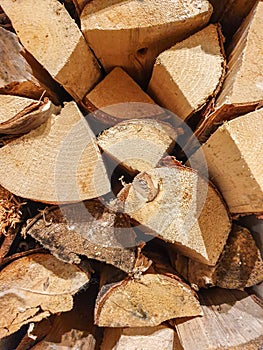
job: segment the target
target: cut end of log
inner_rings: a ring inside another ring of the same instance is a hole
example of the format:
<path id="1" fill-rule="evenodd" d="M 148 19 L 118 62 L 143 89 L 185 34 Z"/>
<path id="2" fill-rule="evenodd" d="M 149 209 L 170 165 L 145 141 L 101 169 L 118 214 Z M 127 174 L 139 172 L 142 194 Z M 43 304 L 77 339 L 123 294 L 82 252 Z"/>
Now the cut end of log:
<path id="1" fill-rule="evenodd" d="M 150 119 L 132 119 L 120 123 L 104 131 L 98 138 L 98 143 L 102 150 L 112 158 L 120 165 L 121 165 L 131 172 L 144 171 L 156 166 L 160 159 L 171 152 L 175 143 L 177 136 L 176 131 L 170 124 Z"/>
<path id="2" fill-rule="evenodd" d="M 59 115 L 53 115 L 43 124 L 38 128 L 23 136 L 9 143 L 0 149 L 2 165 L 0 172 L 0 183 L 11 192 L 23 197 L 46 203 L 57 203 L 74 202 L 97 197 L 110 192 L 110 185 L 106 170 L 94 136 L 92 132 L 77 106 L 74 102 L 70 102 L 64 107 Z M 41 161 L 42 157 L 47 160 L 45 162 Z"/>
<path id="3" fill-rule="evenodd" d="M 184 120 L 192 114 L 203 107 L 216 93 L 224 77 L 225 63 L 222 40 L 222 34 L 218 25 L 209 25 L 209 26 L 193 35 L 169 49 L 161 53 L 158 57 L 155 64 L 152 77 L 148 87 L 148 92 L 159 104 L 175 114 L 175 115 Z M 185 69 L 185 67 L 191 67 L 191 69 Z"/>

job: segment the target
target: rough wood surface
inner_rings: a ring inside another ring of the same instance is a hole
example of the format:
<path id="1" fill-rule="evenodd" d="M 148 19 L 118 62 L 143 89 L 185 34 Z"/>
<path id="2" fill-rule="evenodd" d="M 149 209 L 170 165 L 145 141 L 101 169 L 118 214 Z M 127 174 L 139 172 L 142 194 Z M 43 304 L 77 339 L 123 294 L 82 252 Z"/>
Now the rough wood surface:
<path id="1" fill-rule="evenodd" d="M 136 248 L 135 234 L 130 225 L 129 218 L 121 213 L 115 213 L 114 210 L 104 205 L 102 201 L 98 200 L 91 200 L 81 204 L 76 204 L 46 209 L 44 213 L 31 221 L 29 221 L 23 232 L 30 235 L 38 241 L 54 255 L 63 261 L 71 263 L 81 263 L 81 256 L 84 256 L 111 264 L 127 272 L 131 272 L 135 266 L 136 258 Z"/>
<path id="2" fill-rule="evenodd" d="M 191 169 L 175 163 L 173 167 L 163 167 L 154 169 L 141 173 L 135 177 L 132 184 L 126 185 L 119 195 L 120 202 L 123 207 L 124 212 L 128 213 L 134 220 L 142 225 L 141 228 L 149 234 L 156 235 L 166 241 L 175 244 L 177 249 L 186 255 L 194 259 L 210 265 L 215 265 L 222 251 L 231 228 L 231 224 L 229 219 L 227 210 L 221 197 L 212 185 Z"/>
<path id="3" fill-rule="evenodd" d="M 104 269 L 101 274 L 101 288 L 96 301 L 95 312 L 95 322 L 98 326 L 113 327 L 142 327 L 155 326 L 160 324 L 166 320 L 177 317 L 190 316 L 196 316 L 201 314 L 201 308 L 195 294 L 187 284 L 183 283 L 181 279 L 177 276 L 174 270 L 164 267 L 158 270 L 159 266 L 155 266 L 148 269 L 146 273 L 140 275 L 135 278 L 131 277 L 120 279 L 119 275 L 114 271 L 108 269 Z"/>
<path id="4" fill-rule="evenodd" d="M 37 73 L 35 68 L 28 63 L 28 55 L 27 53 L 19 41 L 17 35 L 1 27 L 0 28 L 0 38 L 1 48 L 0 53 L 1 57 L 0 68 L 0 93 L 16 95 L 38 100 L 45 91 L 45 95 L 49 97 L 54 103 L 58 103 L 58 99 L 54 92 L 50 89 L 56 90 L 55 86 L 50 82 L 51 87 L 47 86 L 44 82 L 39 81 L 35 75 Z"/>
<path id="5" fill-rule="evenodd" d="M 21 97 L 9 95 L 0 95 L 0 134 L 17 135 L 26 133 L 38 127 L 42 124 L 48 120 L 48 119 L 53 113 L 56 114 L 60 111 L 60 107 L 55 107 L 52 103 L 48 98 L 44 98 L 44 101 L 36 101 L 29 99 Z"/>
<path id="6" fill-rule="evenodd" d="M 208 1 L 202 0 L 193 1 L 187 0 L 183 2 L 179 1 L 155 0 L 138 1 L 132 0 L 121 2 L 118 0 L 98 0 L 87 3 L 81 15 L 81 26 L 85 37 L 106 71 L 110 70 L 116 66 L 120 66 L 126 70 L 134 79 L 144 85 L 150 77 L 151 71 L 155 60 L 159 53 L 206 25 L 212 13 L 212 8 Z"/>
<path id="7" fill-rule="evenodd" d="M 263 144 L 263 108 L 256 111 L 237 118 L 222 125 L 194 155 L 190 158 L 189 163 L 192 167 L 198 169 L 201 173 L 203 169 L 203 154 L 207 163 L 209 173 L 211 178 L 222 194 L 227 203 L 231 213 L 236 214 L 263 213 L 263 170 L 261 165 L 263 162 L 262 148 Z"/>
<path id="8" fill-rule="evenodd" d="M 35 254 L 16 260 L 2 270 L 0 276 L 0 300 L 1 306 L 0 311 L 1 315 L 0 320 L 0 337 L 6 336 L 18 330 L 21 326 L 30 322 L 36 322 L 54 313 L 70 310 L 73 306 L 73 300 L 72 296 L 76 293 L 88 283 L 90 278 L 89 271 L 83 271 L 78 266 L 66 264 L 47 254 Z"/>
<path id="9" fill-rule="evenodd" d="M 263 35 L 263 3 L 259 2 L 244 21 L 238 32 L 235 35 L 229 47 L 228 69 L 224 83 L 220 94 L 216 102 L 214 111 L 206 116 L 206 117 L 196 130 L 195 135 L 201 142 L 205 142 L 210 135 L 218 125 L 224 121 L 232 119 L 240 115 L 248 113 L 262 105 L 263 101 L 263 89 L 262 85 L 263 75 L 262 47 Z M 193 141 L 192 139 L 188 146 L 189 148 Z"/>
<path id="10" fill-rule="evenodd" d="M 148 170 L 156 166 L 162 157 L 168 155 L 173 149 L 177 136 L 176 131 L 170 124 L 151 119 L 132 119 L 127 121 L 124 121 L 106 130 L 98 137 L 98 143 L 102 150 L 119 164 L 126 168 L 128 171 L 133 172 Z"/>
<path id="11" fill-rule="evenodd" d="M 199 110 L 210 100 L 214 98 L 221 86 L 224 77 L 225 69 L 225 59 L 224 55 L 222 34 L 218 25 L 210 25 L 181 42 L 161 53 L 158 57 L 154 66 L 153 73 L 148 88 L 148 92 L 159 104 L 175 114 L 178 117 L 184 120 L 195 112 Z"/>
<path id="12" fill-rule="evenodd" d="M 14 1 L 4 0 L 0 3 L 2 7 L 11 20 L 20 40 L 24 46 L 33 56 L 49 73 L 55 80 L 59 83 L 77 100 L 81 100 L 84 96 L 96 83 L 100 77 L 100 68 L 94 56 L 87 45 L 79 29 L 62 4 L 55 0 L 43 0 L 36 2 L 33 0 L 20 0 Z"/>
<path id="13" fill-rule="evenodd" d="M 154 350 L 179 350 L 178 343 L 178 339 L 176 333 L 173 329 L 163 326 L 157 326 L 153 327 L 127 328 L 106 328 L 104 332 L 104 336 L 102 344 L 100 350 L 145 350 L 149 349 Z"/>
<path id="14" fill-rule="evenodd" d="M 248 230 L 240 226 L 234 225 L 222 254 L 214 267 L 202 264 L 186 258 L 177 257 L 175 251 L 170 251 L 171 262 L 178 272 L 189 282 L 194 289 L 211 287 L 216 286 L 228 289 L 243 289 L 247 287 L 250 287 L 263 281 L 263 262 L 259 248 L 256 245 L 252 235 Z"/>
<path id="15" fill-rule="evenodd" d="M 43 124 L 38 128 L 23 136 L 9 143 L 0 149 L 0 153 L 2 165 L 0 169 L 0 184 L 14 193 L 22 197 L 44 202 L 49 203 L 70 202 L 83 200 L 97 197 L 110 191 L 110 185 L 99 150 L 95 142 L 95 138 L 89 126 L 74 102 L 71 102 L 66 104 L 59 115 L 53 115 Z"/>
<path id="16" fill-rule="evenodd" d="M 235 350 L 239 349 L 246 350 L 257 350 L 261 348 L 263 341 L 263 309 L 253 295 L 249 295 L 245 292 L 239 291 L 230 291 L 218 288 L 213 288 L 199 294 L 204 314 L 204 316 L 191 319 L 181 319 L 175 320 L 176 327 L 183 349 L 188 350 L 196 349 L 198 343 L 198 350 L 205 350 L 209 349 L 214 350 L 224 349 Z"/>
<path id="17" fill-rule="evenodd" d="M 119 67 L 116 67 L 88 94 L 84 97 L 84 103 L 88 111 L 92 113 L 92 116 L 107 125 L 113 125 L 126 119 L 149 118 L 163 119 L 168 118 L 167 113 L 153 101 L 125 71 Z"/>

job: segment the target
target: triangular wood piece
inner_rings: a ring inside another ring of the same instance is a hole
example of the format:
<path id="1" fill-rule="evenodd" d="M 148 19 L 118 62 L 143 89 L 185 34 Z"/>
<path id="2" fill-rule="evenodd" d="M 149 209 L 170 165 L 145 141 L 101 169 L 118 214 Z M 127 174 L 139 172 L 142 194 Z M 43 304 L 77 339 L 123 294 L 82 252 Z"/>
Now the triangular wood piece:
<path id="1" fill-rule="evenodd" d="M 9 95 L 0 95 L 0 134 L 17 135 L 26 133 L 38 127 L 46 121 L 50 117 L 52 113 L 57 113 L 60 111 L 60 107 L 54 106 L 48 98 L 44 98 L 44 101 L 36 101 L 29 99 L 21 97 Z"/>
<path id="2" fill-rule="evenodd" d="M 127 119 L 146 118 L 146 117 L 160 119 L 168 118 L 167 113 L 153 101 L 125 71 L 119 67 L 116 67 L 84 98 L 84 103 L 89 112 L 92 112 L 93 116 L 105 124 L 112 125 Z"/>
<path id="3" fill-rule="evenodd" d="M 51 88 L 57 92 L 57 88 L 50 82 L 50 87 L 38 80 L 35 75 L 36 71 L 34 67 L 30 65 L 27 53 L 19 41 L 18 37 L 13 33 L 0 27 L 1 58 L 0 73 L 0 94 L 8 94 L 22 96 L 38 100 L 45 91 L 45 96 L 49 97 L 54 103 L 58 103 L 58 98 Z M 43 73 L 40 78 L 44 78 Z"/>
<path id="4" fill-rule="evenodd" d="M 84 271 L 78 266 L 63 263 L 51 255 L 47 254 L 34 254 L 21 258 L 13 262 L 2 270 L 0 276 L 0 337 L 6 336 L 18 330 L 21 326 L 30 322 L 37 322 L 47 317 L 52 314 L 72 309 L 73 305 L 73 300 L 72 296 L 85 286 L 89 282 L 90 274 L 88 270 Z"/>
<path id="5" fill-rule="evenodd" d="M 214 182 L 221 192 L 228 205 L 231 213 L 236 214 L 263 213 L 263 179 L 262 172 L 263 156 L 262 152 L 263 138 L 263 109 L 260 109 L 223 124 L 189 160 L 190 165 L 201 172 L 204 168 L 203 158 L 205 155 L 209 173 Z"/>
<path id="6" fill-rule="evenodd" d="M 119 164 L 125 167 L 128 171 L 133 172 L 144 171 L 156 166 L 162 157 L 168 155 L 173 149 L 177 138 L 177 134 L 174 128 L 170 124 L 151 119 L 132 119 L 127 121 L 124 121 L 106 130 L 98 137 L 98 143 L 102 150 L 111 157 Z"/>
<path id="7" fill-rule="evenodd" d="M 81 100 L 84 96 L 96 83 L 100 77 L 100 68 L 94 56 L 87 45 L 83 36 L 77 25 L 66 10 L 64 6 L 55 0 L 40 0 L 36 2 L 33 0 L 22 0 L 14 1 L 4 0 L 0 3 L 4 10 L 11 20 L 20 40 L 24 46 L 33 56 L 49 73 L 55 80 L 59 83 L 77 100 Z"/>
<path id="8" fill-rule="evenodd" d="M 136 261 L 136 249 L 135 234 L 131 227 L 130 221 L 128 217 L 120 213 L 116 213 L 108 207 L 104 205 L 102 201 L 97 199 L 75 204 L 47 209 L 46 208 L 45 212 L 34 219 L 32 225 L 30 222 L 23 232 L 29 234 L 38 241 L 54 255 L 63 261 L 71 263 L 80 263 L 83 256 L 105 262 L 129 273 L 132 272 Z"/>
<path id="9" fill-rule="evenodd" d="M 184 120 L 195 112 L 199 110 L 212 98 L 216 95 L 223 81 L 225 70 L 225 60 L 224 56 L 222 34 L 218 25 L 209 25 L 209 26 L 172 47 L 159 55 L 154 66 L 152 77 L 148 87 L 148 91 L 150 95 L 155 101 L 168 110 L 172 112 L 178 117 Z"/>
<path id="10" fill-rule="evenodd" d="M 143 84 L 148 80 L 155 60 L 159 53 L 173 45 L 206 25 L 212 13 L 212 8 L 208 1 L 204 0 L 196 2 L 189 0 L 182 2 L 178 0 L 174 1 L 162 0 L 146 0 L 142 1 L 130 0 L 122 2 L 118 0 L 97 0 L 87 3 L 81 15 L 81 25 L 85 38 L 103 66 L 106 71 L 110 71 L 114 66 L 120 66 L 126 70 L 135 80 Z"/>
<path id="11" fill-rule="evenodd" d="M 9 143 L 0 149 L 1 164 L 0 173 L 0 184 L 11 192 L 25 198 L 48 203 L 75 202 L 100 196 L 110 191 L 110 185 L 106 170 L 94 136 L 85 119 L 74 102 L 71 102 L 66 104 L 59 115 L 53 115 L 43 124 L 38 128 L 23 136 Z"/>
<path id="12" fill-rule="evenodd" d="M 222 251 L 231 228 L 231 225 L 227 210 L 222 198 L 211 183 L 207 182 L 204 178 L 200 177 L 196 171 L 181 165 L 175 165 L 172 167 L 163 167 L 150 170 L 137 175 L 131 184 L 126 185 L 119 195 L 120 202 L 123 207 L 124 212 L 128 213 L 134 220 L 140 224 L 142 229 L 146 232 L 157 236 L 168 242 L 176 244 L 176 248 L 185 255 L 209 265 L 215 265 Z"/>
<path id="13" fill-rule="evenodd" d="M 176 250 L 168 250 L 170 256 L 171 262 L 178 272 L 190 283 L 192 287 L 196 289 L 204 287 L 204 288 L 216 286 L 228 289 L 243 289 L 247 287 L 250 287 L 263 281 L 263 261 L 258 247 L 257 247 L 252 235 L 248 230 L 240 226 L 234 225 L 222 254 L 215 267 L 210 266 L 191 260 L 184 257 L 176 256 Z"/>
<path id="14" fill-rule="evenodd" d="M 156 326 L 169 319 L 179 317 L 184 317 L 201 315 L 201 308 L 198 300 L 193 290 L 178 277 L 173 270 L 165 270 L 166 266 L 160 271 L 156 268 L 150 268 L 146 274 L 142 274 L 137 278 L 127 278 L 116 281 L 117 277 L 114 272 L 108 268 L 102 271 L 101 276 L 101 289 L 98 295 L 95 308 L 95 322 L 98 326 L 113 327 L 139 327 Z"/>
<path id="15" fill-rule="evenodd" d="M 174 321 L 183 349 L 192 349 L 205 350 L 209 349 L 214 350 L 222 349 L 237 350 L 260 349 L 263 341 L 263 309 L 260 304 L 260 300 L 257 301 L 254 295 L 250 295 L 242 291 L 233 291 L 217 288 L 213 288 L 199 294 L 202 305 L 204 316 L 190 319 L 178 319 Z"/>

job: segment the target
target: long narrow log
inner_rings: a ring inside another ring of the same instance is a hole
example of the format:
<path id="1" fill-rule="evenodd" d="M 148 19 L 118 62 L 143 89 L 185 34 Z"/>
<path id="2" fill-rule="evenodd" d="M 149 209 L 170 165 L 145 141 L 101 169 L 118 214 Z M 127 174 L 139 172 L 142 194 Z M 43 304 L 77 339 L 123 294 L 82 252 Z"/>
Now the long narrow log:
<path id="1" fill-rule="evenodd" d="M 95 137 L 85 119 L 74 102 L 70 102 L 64 107 L 59 115 L 53 115 L 43 124 L 38 128 L 23 136 L 9 143 L 0 149 L 0 153 L 2 165 L 0 169 L 0 184 L 16 195 L 26 198 L 47 203 L 75 202 L 86 199 L 95 198 L 110 191 L 110 184 L 100 152 L 96 143 Z"/>
<path id="2" fill-rule="evenodd" d="M 150 77 L 151 71 L 155 60 L 159 53 L 173 45 L 206 25 L 212 13 L 212 8 L 208 1 L 202 0 L 195 2 L 188 0 L 182 1 L 154 0 L 137 1 L 133 0 L 122 2 L 118 0 L 95 0 L 87 3 L 81 15 L 81 26 L 85 37 L 90 46 L 107 72 L 117 65 L 124 68 L 131 77 L 145 86 Z"/>
<path id="3" fill-rule="evenodd" d="M 223 37 L 219 25 L 210 25 L 181 42 L 161 53 L 157 58 L 148 88 L 148 92 L 154 99 L 157 102 L 183 120 L 187 119 L 194 113 L 201 109 L 210 101 L 214 99 L 220 88 L 225 74 L 225 61 L 223 45 Z"/>
<path id="4" fill-rule="evenodd" d="M 22 0 L 14 1 L 4 0 L 0 3 L 4 10 L 11 20 L 20 40 L 24 46 L 33 56 L 49 73 L 55 80 L 59 83 L 77 100 L 81 100 L 84 96 L 98 81 L 100 77 L 100 68 L 94 56 L 87 45 L 81 32 L 62 4 L 55 0 L 43 0 L 36 2 L 33 0 Z"/>

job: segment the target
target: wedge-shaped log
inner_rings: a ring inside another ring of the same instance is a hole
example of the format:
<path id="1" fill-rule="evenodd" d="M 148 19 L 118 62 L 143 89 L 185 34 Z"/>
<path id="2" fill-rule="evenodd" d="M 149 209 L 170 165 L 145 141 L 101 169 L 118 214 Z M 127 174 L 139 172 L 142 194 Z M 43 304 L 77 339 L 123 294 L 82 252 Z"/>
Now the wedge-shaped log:
<path id="1" fill-rule="evenodd" d="M 133 0 L 122 2 L 118 0 L 98 0 L 87 3 L 81 15 L 81 26 L 85 37 L 106 71 L 110 70 L 116 66 L 120 66 L 126 70 L 134 79 L 144 85 L 150 77 L 150 75 L 154 62 L 159 53 L 198 30 L 206 25 L 211 15 L 212 9 L 211 5 L 206 0 L 202 0 L 195 2 L 188 0 L 184 1 L 154 0 L 139 1 Z"/>
<path id="2" fill-rule="evenodd" d="M 81 32 L 62 4 L 55 0 L 41 0 L 36 3 L 34 0 L 22 0 L 14 1 L 4 0 L 0 3 L 2 7 L 11 20 L 12 24 L 18 35 L 20 40 L 24 46 L 33 56 L 49 73 L 55 80 L 59 83 L 76 99 L 82 99 L 87 92 L 96 84 L 100 77 L 100 68 L 94 56 L 87 45 Z"/>
<path id="3" fill-rule="evenodd" d="M 41 71 L 38 72 L 38 70 L 33 64 L 33 60 L 29 61 L 28 53 L 25 50 L 19 41 L 17 35 L 1 27 L 0 28 L 1 60 L 0 69 L 0 94 L 8 94 L 22 96 L 34 99 L 39 99 L 45 90 L 45 96 L 48 96 L 54 103 L 58 103 L 58 98 L 54 92 L 59 92 L 53 82 Z M 40 78 L 47 82 L 45 83 L 41 80 L 38 79 Z M 39 73 L 37 78 L 36 73 Z"/>
<path id="4" fill-rule="evenodd" d="M 260 251 L 256 245 L 252 235 L 248 230 L 240 226 L 234 225 L 222 254 L 216 265 L 217 266 L 211 266 L 205 265 L 187 258 L 176 255 L 175 249 L 169 252 L 171 260 L 171 262 L 176 269 L 195 289 L 204 287 L 204 288 L 216 286 L 228 289 L 243 289 L 247 287 L 250 287 L 263 281 L 263 262 Z"/>
<path id="5" fill-rule="evenodd" d="M 218 25 L 210 25 L 200 31 L 165 51 L 159 55 L 154 66 L 153 73 L 148 88 L 148 93 L 162 106 L 174 113 L 175 115 L 184 120 L 195 112 L 201 109 L 210 100 L 215 96 L 219 89 L 223 80 L 225 71 L 225 61 L 222 40 L 222 34 Z"/>
<path id="6" fill-rule="evenodd" d="M 157 168 L 138 174 L 131 184 L 126 185 L 119 195 L 120 202 L 123 207 L 124 212 L 128 213 L 147 233 L 155 235 L 168 242 L 175 244 L 177 248 L 183 254 L 206 264 L 215 265 L 222 251 L 231 228 L 230 221 L 227 210 L 222 198 L 211 183 L 207 182 L 204 178 L 200 177 L 196 171 L 181 165 L 174 165 L 174 168 L 166 167 Z"/>
<path id="7" fill-rule="evenodd" d="M 170 124 L 150 119 L 132 119 L 127 121 L 124 121 L 106 130 L 98 137 L 98 143 L 102 150 L 125 168 L 131 172 L 142 171 L 150 169 L 156 166 L 162 157 L 169 154 L 172 150 L 175 144 L 177 134 L 174 128 Z"/>
<path id="8" fill-rule="evenodd" d="M 147 349 L 156 350 L 163 349 L 168 350 L 181 349 L 176 347 L 178 343 L 178 339 L 175 331 L 172 329 L 161 325 L 161 326 L 150 327 L 130 328 L 106 328 L 104 332 L 104 336 L 103 341 L 101 345 L 101 350 L 121 350 L 130 349 L 143 350 Z"/>
<path id="9" fill-rule="evenodd" d="M 246 18 L 239 30 L 235 35 L 229 48 L 230 52 L 229 56 L 228 69 L 224 83 L 215 105 L 215 111 L 207 116 L 197 129 L 195 135 L 200 141 L 205 142 L 216 126 L 224 121 L 232 119 L 237 116 L 250 112 L 254 110 L 263 103 L 263 71 L 262 48 L 261 43 L 263 39 L 263 3 L 260 1 Z"/>
<path id="10" fill-rule="evenodd" d="M 51 255 L 47 254 L 34 254 L 21 258 L 13 262 L 1 271 L 0 280 L 0 337 L 6 336 L 18 330 L 21 326 L 30 322 L 37 322 L 47 317 L 52 314 L 72 309 L 73 305 L 73 300 L 72 296 L 85 286 L 89 282 L 90 274 L 88 270 L 84 271 L 79 267 L 75 265 L 71 265 L 61 262 Z"/>
<path id="11" fill-rule="evenodd" d="M 0 184 L 11 192 L 23 197 L 42 202 L 51 203 L 71 202 L 98 197 L 110 191 L 110 186 L 107 174 L 94 136 L 85 119 L 74 102 L 70 102 L 64 107 L 59 115 L 53 115 L 43 124 L 38 128 L 23 136 L 9 143 L 0 149 L 1 164 L 0 173 Z"/>
<path id="12" fill-rule="evenodd" d="M 136 249 L 135 234 L 131 227 L 129 218 L 123 214 L 114 212 L 114 208 L 111 209 L 103 204 L 104 203 L 97 199 L 65 206 L 55 207 L 45 210 L 44 214 L 35 218 L 34 223 L 26 227 L 24 231 L 41 243 L 44 247 L 50 250 L 52 254 L 63 261 L 71 263 L 80 263 L 83 256 L 105 262 L 129 273 L 132 272 L 136 261 Z"/>
<path id="13" fill-rule="evenodd" d="M 141 327 L 156 326 L 166 320 L 177 317 L 201 315 L 201 308 L 198 300 L 195 294 L 187 284 L 183 283 L 179 277 L 168 270 L 165 274 L 163 269 L 160 273 L 156 268 L 149 267 L 148 273 L 140 275 L 139 278 L 127 278 L 116 281 L 117 277 L 112 270 L 106 269 L 101 273 L 101 289 L 98 295 L 95 308 L 95 322 L 98 326 L 113 327 Z"/>
<path id="14" fill-rule="evenodd" d="M 263 339 L 263 310 L 260 301 L 255 300 L 255 296 L 242 291 L 233 291 L 217 288 L 213 288 L 198 294 L 202 304 L 204 316 L 191 319 L 181 319 L 175 320 L 176 327 L 183 349 L 194 349 L 198 346 L 198 350 L 205 350 L 209 349 L 213 350 L 224 349 L 242 350 L 247 349 L 260 349 Z"/>
<path id="15" fill-rule="evenodd" d="M 149 118 L 163 119 L 168 117 L 166 112 L 154 102 L 124 70 L 119 67 L 116 67 L 84 98 L 84 103 L 88 111 L 92 112 L 92 115 L 100 121 L 108 125 L 113 125 L 127 119 L 144 118 L 148 117 Z"/>
<path id="16" fill-rule="evenodd" d="M 38 127 L 46 121 L 53 113 L 57 113 L 61 108 L 55 106 L 46 98 L 42 101 L 36 101 L 29 99 L 17 96 L 7 95 L 0 95 L 0 134 L 18 135 L 26 133 Z"/>
<path id="17" fill-rule="evenodd" d="M 190 158 L 189 163 L 192 167 L 202 171 L 203 167 L 203 155 L 205 155 L 209 173 L 213 181 L 219 189 L 227 203 L 231 213 L 236 214 L 263 213 L 263 181 L 262 170 L 263 156 L 262 152 L 263 140 L 263 109 L 261 109 L 237 118 L 222 125 L 194 155 Z"/>

